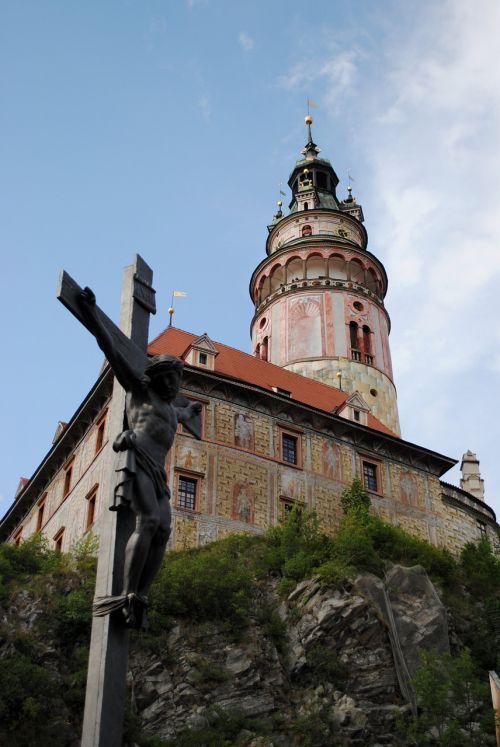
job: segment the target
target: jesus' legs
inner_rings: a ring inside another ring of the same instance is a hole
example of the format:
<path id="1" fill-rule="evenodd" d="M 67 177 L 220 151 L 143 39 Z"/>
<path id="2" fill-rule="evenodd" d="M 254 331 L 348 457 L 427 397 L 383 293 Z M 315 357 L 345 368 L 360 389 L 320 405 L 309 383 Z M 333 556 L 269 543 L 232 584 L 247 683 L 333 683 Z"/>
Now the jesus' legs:
<path id="1" fill-rule="evenodd" d="M 160 512 L 153 482 L 145 473 L 138 471 L 136 475 L 134 496 L 132 508 L 136 515 L 136 527 L 129 540 L 125 551 L 124 582 L 123 594 L 138 593 L 140 580 L 150 553 L 152 542 L 160 526 Z"/>
<path id="2" fill-rule="evenodd" d="M 169 500 L 165 494 L 158 503 L 160 515 L 160 520 L 158 528 L 151 541 L 149 554 L 139 581 L 139 594 L 142 596 L 147 596 L 151 585 L 161 566 L 170 534 L 171 528 L 171 512 Z"/>

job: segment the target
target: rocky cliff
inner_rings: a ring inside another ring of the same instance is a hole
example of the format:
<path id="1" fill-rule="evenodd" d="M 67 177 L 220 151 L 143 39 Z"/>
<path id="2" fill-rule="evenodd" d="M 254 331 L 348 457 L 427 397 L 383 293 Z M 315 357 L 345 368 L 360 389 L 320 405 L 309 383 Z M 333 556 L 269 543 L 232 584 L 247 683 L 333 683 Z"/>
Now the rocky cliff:
<path id="1" fill-rule="evenodd" d="M 231 641 L 220 625 L 206 623 L 202 627 L 181 621 L 172 629 L 161 652 L 154 653 L 135 647 L 131 659 L 130 680 L 133 702 L 144 733 L 170 739 L 187 727 L 200 730 L 209 725 L 215 711 L 247 717 L 247 728 L 242 730 L 238 743 L 247 745 L 330 744 L 375 745 L 395 744 L 396 721 L 403 719 L 415 707 L 414 695 L 409 681 L 419 663 L 418 650 L 449 651 L 447 613 L 424 569 L 396 566 L 389 572 L 385 583 L 371 574 L 361 574 L 354 583 L 340 588 L 323 588 L 316 579 L 300 582 L 285 601 L 281 601 L 273 584 L 268 584 L 257 603 L 259 609 L 277 609 L 283 629 L 274 620 L 274 631 L 256 618 L 239 640 Z M 274 735 L 268 738 L 255 736 L 249 727 L 253 717 L 265 722 Z"/>

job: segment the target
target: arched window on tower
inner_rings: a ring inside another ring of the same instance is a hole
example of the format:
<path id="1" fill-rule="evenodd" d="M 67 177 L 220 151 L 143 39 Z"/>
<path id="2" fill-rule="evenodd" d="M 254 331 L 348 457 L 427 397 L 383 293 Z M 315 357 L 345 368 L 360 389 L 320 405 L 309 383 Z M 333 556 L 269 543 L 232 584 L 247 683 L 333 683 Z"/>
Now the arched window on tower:
<path id="1" fill-rule="evenodd" d="M 366 324 L 363 327 L 363 346 L 365 363 L 372 365 L 373 363 L 373 358 L 371 350 L 371 333 L 369 328 Z"/>
<path id="2" fill-rule="evenodd" d="M 312 229 L 310 225 L 304 225 L 302 228 L 302 237 L 309 236 L 312 234 Z"/>
<path id="3" fill-rule="evenodd" d="M 266 335 L 263 340 L 261 345 L 260 352 L 260 358 L 265 361 L 269 360 L 268 359 L 268 338 Z"/>
<path id="4" fill-rule="evenodd" d="M 255 349 L 255 354 L 254 352 L 255 357 L 260 358 L 260 344 L 257 344 L 256 348 Z"/>
<path id="5" fill-rule="evenodd" d="M 304 211 L 307 211 L 309 209 L 308 202 L 304 202 Z"/>
<path id="6" fill-rule="evenodd" d="M 352 360 L 359 361 L 361 360 L 361 353 L 359 348 L 358 337 L 358 324 L 352 320 L 349 325 L 350 335 L 351 356 Z"/>

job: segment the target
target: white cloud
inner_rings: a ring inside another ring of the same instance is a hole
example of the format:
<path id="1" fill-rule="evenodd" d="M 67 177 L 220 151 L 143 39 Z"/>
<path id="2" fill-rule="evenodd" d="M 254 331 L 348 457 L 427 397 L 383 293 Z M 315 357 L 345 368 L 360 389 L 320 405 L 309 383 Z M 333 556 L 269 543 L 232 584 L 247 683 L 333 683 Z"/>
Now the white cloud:
<path id="1" fill-rule="evenodd" d="M 287 90 L 300 88 L 309 90 L 320 86 L 325 89 L 324 100 L 330 112 L 336 110 L 339 104 L 340 94 L 348 90 L 355 80 L 357 69 L 356 61 L 357 55 L 353 50 L 331 52 L 324 60 L 317 58 L 310 58 L 294 64 L 289 71 L 278 78 L 278 85 Z"/>
<path id="2" fill-rule="evenodd" d="M 238 37 L 238 41 L 243 51 L 247 52 L 251 51 L 254 47 L 254 40 L 246 31 L 241 31 Z"/>
<path id="3" fill-rule="evenodd" d="M 500 37 L 500 4 L 480 0 L 472 6 L 468 0 L 445 0 L 441 3 L 423 2 L 411 14 L 405 5 L 397 4 L 393 23 L 385 25 L 381 43 L 365 46 L 365 51 L 327 47 L 293 66 L 278 82 L 286 90 L 304 89 L 320 101 L 320 109 L 333 120 L 348 110 L 356 140 L 349 145 L 358 161 L 356 187 L 361 184 L 371 251 L 386 264 L 391 289 L 386 303 L 393 322 L 391 344 L 404 437 L 459 457 L 468 447 L 477 452 L 482 461 L 488 500 L 495 505 L 495 481 L 498 486 L 493 429 L 499 427 L 493 417 L 486 426 L 481 419 L 490 411 L 491 386 L 498 387 L 500 335 L 497 310 L 500 281 L 500 70 L 497 41 Z"/>
<path id="4" fill-rule="evenodd" d="M 200 96 L 198 100 L 198 105 L 200 109 L 203 119 L 208 123 L 211 117 L 211 107 L 209 95 L 205 93 Z"/>

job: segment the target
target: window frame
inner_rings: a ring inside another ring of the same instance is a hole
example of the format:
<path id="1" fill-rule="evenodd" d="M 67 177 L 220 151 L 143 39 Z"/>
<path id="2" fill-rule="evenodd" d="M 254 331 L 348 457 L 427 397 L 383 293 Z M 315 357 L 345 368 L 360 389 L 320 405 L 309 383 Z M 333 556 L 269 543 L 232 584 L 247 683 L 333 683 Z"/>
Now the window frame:
<path id="1" fill-rule="evenodd" d="M 176 470 L 176 479 L 175 504 L 175 508 L 180 511 L 200 513 L 199 505 L 200 493 L 200 488 L 201 478 L 199 473 L 190 472 L 189 470 Z M 181 480 L 185 480 L 194 484 L 193 506 L 192 507 L 180 505 L 179 499 L 180 495 L 180 488 Z"/>
<path id="2" fill-rule="evenodd" d="M 63 468 L 64 475 L 63 490 L 63 494 L 62 496 L 63 500 L 68 496 L 72 489 L 73 475 L 73 471 L 75 463 L 75 459 L 74 455 L 69 459 L 68 459 Z"/>
<path id="3" fill-rule="evenodd" d="M 48 493 L 44 492 L 40 499 L 38 501 L 36 505 L 37 506 L 36 533 L 40 533 L 42 529 L 44 522 L 44 514 L 46 506 Z"/>
<path id="4" fill-rule="evenodd" d="M 364 488 L 369 492 L 378 495 L 383 495 L 382 490 L 382 483 L 381 462 L 368 455 L 361 454 L 359 455 L 360 461 L 360 470 L 361 478 Z M 376 488 L 370 487 L 367 485 L 365 477 L 365 464 L 374 468 L 375 474 Z"/>
<path id="5" fill-rule="evenodd" d="M 302 440 L 303 432 L 301 431 L 291 429 L 287 427 L 278 426 L 279 432 L 279 460 L 284 464 L 294 468 L 302 469 Z M 294 438 L 296 445 L 296 461 L 292 462 L 285 459 L 284 456 L 283 441 L 285 437 Z"/>
<path id="6" fill-rule="evenodd" d="M 54 547 L 55 552 L 62 552 L 62 545 L 64 537 L 65 530 L 65 526 L 63 526 L 59 528 L 59 529 L 53 537 L 53 540 L 55 544 Z"/>
<path id="7" fill-rule="evenodd" d="M 14 546 L 19 547 L 23 538 L 22 536 L 23 534 L 24 525 L 21 525 L 16 531 L 13 536 L 12 538 L 12 542 Z"/>
<path id="8" fill-rule="evenodd" d="M 104 413 L 97 419 L 96 424 L 96 437 L 95 444 L 94 455 L 97 455 L 102 449 L 104 445 L 105 441 L 105 433 L 106 423 L 108 411 L 107 412 L 107 408 Z"/>
<path id="9" fill-rule="evenodd" d="M 95 523 L 96 512 L 97 502 L 98 484 L 96 484 L 88 493 L 85 497 L 87 504 L 86 510 L 85 527 L 85 532 L 88 532 L 92 528 Z"/>

